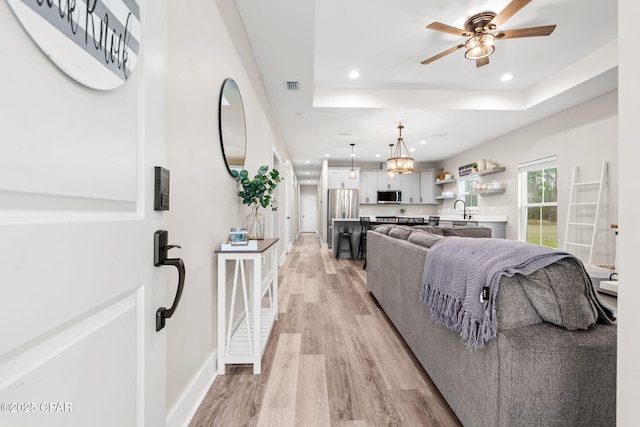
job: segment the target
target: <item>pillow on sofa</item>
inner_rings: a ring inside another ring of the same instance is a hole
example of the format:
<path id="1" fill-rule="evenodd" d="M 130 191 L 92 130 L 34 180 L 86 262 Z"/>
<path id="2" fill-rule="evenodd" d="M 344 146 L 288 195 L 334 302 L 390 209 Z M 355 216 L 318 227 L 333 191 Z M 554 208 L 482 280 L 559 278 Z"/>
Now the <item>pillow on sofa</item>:
<path id="1" fill-rule="evenodd" d="M 448 227 L 444 228 L 444 235 L 447 236 L 469 237 L 482 238 L 491 238 L 491 234 L 492 230 L 488 227 L 476 226 L 456 226 L 452 227 Z"/>
<path id="2" fill-rule="evenodd" d="M 413 230 L 409 228 L 399 227 L 392 227 L 389 232 L 389 236 L 392 237 L 405 240 L 413 233 Z"/>
<path id="3" fill-rule="evenodd" d="M 412 243 L 428 248 L 430 248 L 439 241 L 445 237 L 437 234 L 433 234 L 426 232 L 416 230 L 411 234 L 407 240 Z"/>

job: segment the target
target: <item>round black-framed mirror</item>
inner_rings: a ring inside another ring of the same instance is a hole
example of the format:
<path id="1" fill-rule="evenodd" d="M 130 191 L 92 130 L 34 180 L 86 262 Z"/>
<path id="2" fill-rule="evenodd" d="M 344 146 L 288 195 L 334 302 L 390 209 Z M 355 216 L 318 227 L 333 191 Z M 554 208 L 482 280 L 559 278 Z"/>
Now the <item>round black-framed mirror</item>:
<path id="1" fill-rule="evenodd" d="M 230 174 L 232 169 L 239 170 L 243 170 L 246 157 L 246 126 L 244 110 L 240 92 L 236 83 L 233 79 L 227 78 L 223 83 L 220 94 L 219 105 L 219 129 L 221 148 L 225 163 Z"/>

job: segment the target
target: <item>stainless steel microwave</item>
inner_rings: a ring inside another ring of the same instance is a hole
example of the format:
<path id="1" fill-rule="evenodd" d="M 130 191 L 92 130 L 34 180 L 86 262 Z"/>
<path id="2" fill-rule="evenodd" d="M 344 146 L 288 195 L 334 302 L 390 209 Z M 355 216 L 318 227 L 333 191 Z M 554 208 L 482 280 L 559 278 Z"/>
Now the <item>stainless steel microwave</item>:
<path id="1" fill-rule="evenodd" d="M 383 191 L 377 191 L 377 204 L 399 204 L 401 201 L 401 191 L 395 190 L 387 190 Z"/>

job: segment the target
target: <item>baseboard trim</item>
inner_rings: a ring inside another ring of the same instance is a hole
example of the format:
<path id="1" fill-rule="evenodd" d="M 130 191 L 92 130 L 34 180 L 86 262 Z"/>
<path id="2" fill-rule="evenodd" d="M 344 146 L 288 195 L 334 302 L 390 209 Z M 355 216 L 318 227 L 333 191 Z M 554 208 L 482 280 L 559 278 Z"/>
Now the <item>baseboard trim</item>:
<path id="1" fill-rule="evenodd" d="M 212 353 L 195 376 L 180 398 L 167 414 L 166 423 L 166 427 L 188 427 L 190 422 L 217 376 L 217 348 Z"/>

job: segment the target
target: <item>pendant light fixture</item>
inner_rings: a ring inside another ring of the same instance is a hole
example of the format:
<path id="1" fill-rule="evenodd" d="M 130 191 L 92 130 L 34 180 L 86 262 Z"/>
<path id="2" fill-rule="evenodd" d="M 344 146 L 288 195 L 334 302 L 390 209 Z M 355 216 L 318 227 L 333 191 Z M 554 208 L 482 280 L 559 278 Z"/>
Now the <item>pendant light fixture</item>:
<path id="1" fill-rule="evenodd" d="M 392 156 L 387 161 L 387 173 L 391 172 L 395 174 L 409 174 L 413 172 L 414 164 L 414 160 L 409 154 L 402 137 L 402 130 L 404 127 L 400 122 L 398 126 L 399 132 L 399 136 Z"/>
<path id="2" fill-rule="evenodd" d="M 387 179 L 392 180 L 393 180 L 396 178 L 396 174 L 392 171 L 387 170 Z M 393 157 L 393 148 L 395 144 L 391 143 L 393 144 L 389 144 L 390 148 L 390 157 Z"/>
<path id="3" fill-rule="evenodd" d="M 356 179 L 356 171 L 354 168 L 353 162 L 354 154 L 353 150 L 355 145 L 356 144 L 352 143 L 350 144 L 351 148 L 351 168 L 349 172 L 349 179 Z"/>

